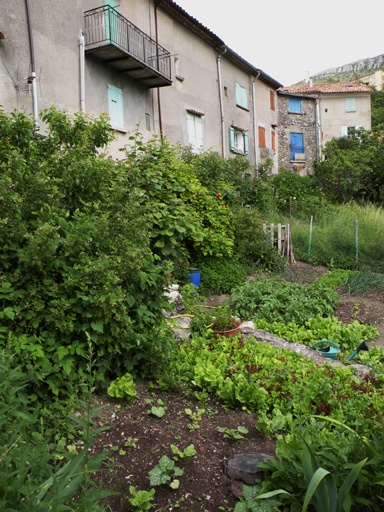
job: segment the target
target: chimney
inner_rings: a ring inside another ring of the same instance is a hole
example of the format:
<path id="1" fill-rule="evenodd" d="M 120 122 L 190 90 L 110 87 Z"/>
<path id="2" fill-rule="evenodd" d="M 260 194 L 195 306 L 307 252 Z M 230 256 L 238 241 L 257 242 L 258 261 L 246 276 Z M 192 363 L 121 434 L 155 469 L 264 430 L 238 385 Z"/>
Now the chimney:
<path id="1" fill-rule="evenodd" d="M 313 88 L 313 80 L 311 76 L 309 79 L 309 87 L 312 88 Z"/>

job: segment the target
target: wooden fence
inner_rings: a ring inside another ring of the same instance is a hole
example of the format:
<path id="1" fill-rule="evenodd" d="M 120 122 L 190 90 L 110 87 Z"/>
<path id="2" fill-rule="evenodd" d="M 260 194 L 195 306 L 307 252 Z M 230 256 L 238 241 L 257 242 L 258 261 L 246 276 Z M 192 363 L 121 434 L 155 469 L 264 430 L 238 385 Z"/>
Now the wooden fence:
<path id="1" fill-rule="evenodd" d="M 267 223 L 263 223 L 263 227 L 264 233 L 270 235 L 270 242 L 272 246 L 276 248 L 282 255 L 287 257 L 287 260 L 291 263 L 295 262 L 293 251 L 292 240 L 289 224 L 284 224 L 278 223 L 277 226 L 272 223 L 268 226 Z"/>

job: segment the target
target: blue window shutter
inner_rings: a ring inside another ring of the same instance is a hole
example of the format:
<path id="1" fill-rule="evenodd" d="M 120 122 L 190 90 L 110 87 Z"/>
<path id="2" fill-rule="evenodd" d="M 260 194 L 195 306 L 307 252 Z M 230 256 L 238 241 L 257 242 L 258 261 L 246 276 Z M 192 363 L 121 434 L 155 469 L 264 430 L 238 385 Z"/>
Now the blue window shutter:
<path id="1" fill-rule="evenodd" d="M 291 160 L 295 160 L 295 154 L 298 153 L 304 153 L 303 134 L 301 133 L 292 133 L 290 134 L 291 154 Z"/>
<path id="2" fill-rule="evenodd" d="M 295 98 L 289 98 L 289 112 L 294 113 L 301 113 L 301 99 Z"/>
<path id="3" fill-rule="evenodd" d="M 247 156 L 249 154 L 248 137 L 248 133 L 244 132 L 244 152 Z"/>
<path id="4" fill-rule="evenodd" d="M 246 109 L 248 108 L 247 103 L 247 92 L 245 88 L 236 83 L 236 105 L 240 106 Z"/>
<path id="5" fill-rule="evenodd" d="M 231 151 L 235 151 L 235 144 L 234 129 L 235 128 L 231 127 L 229 129 L 229 141 L 230 149 Z"/>
<path id="6" fill-rule="evenodd" d="M 109 84 L 108 85 L 108 92 L 109 112 L 110 122 L 113 127 L 124 129 L 124 122 L 123 103 L 122 90 Z"/>

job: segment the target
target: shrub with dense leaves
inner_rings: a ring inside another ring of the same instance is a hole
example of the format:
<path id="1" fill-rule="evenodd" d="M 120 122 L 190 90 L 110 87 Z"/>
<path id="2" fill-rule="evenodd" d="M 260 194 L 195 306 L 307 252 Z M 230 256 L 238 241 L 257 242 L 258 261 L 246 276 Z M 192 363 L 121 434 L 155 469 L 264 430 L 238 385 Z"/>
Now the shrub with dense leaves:
<path id="1" fill-rule="evenodd" d="M 39 372 L 40 385 L 35 389 L 38 394 L 45 395 L 47 388 L 56 395 L 75 386 L 83 377 L 88 333 L 97 350 L 98 380 L 102 383 L 111 372 L 120 375 L 130 371 L 134 372 L 153 356 L 153 351 L 160 350 L 170 335 L 164 326 L 161 310 L 164 304 L 163 289 L 168 271 L 166 266 L 159 266 L 149 244 L 153 225 L 151 205 L 141 203 L 136 189 L 132 187 L 125 168 L 97 151 L 109 142 L 109 126 L 105 118 L 91 120 L 79 114 L 71 118 L 52 108 L 42 116 L 48 127 L 45 136 L 35 131 L 35 121 L 21 113 L 8 116 L 0 112 L 0 292 L 2 307 L 2 343 L 7 344 L 7 331 L 14 332 L 9 341 L 22 360 L 27 361 Z"/>

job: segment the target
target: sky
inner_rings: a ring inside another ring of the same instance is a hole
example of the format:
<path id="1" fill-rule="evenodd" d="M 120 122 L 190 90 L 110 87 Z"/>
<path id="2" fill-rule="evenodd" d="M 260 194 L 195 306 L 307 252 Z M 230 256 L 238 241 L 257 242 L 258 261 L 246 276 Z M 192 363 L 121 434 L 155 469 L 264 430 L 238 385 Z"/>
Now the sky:
<path id="1" fill-rule="evenodd" d="M 355 0 L 323 0 L 319 2 L 312 2 L 308 0 L 228 0 L 174 0 L 177 4 L 220 38 L 233 50 L 255 67 L 260 69 L 285 86 L 292 85 L 312 75 L 333 67 L 344 65 L 365 58 L 375 57 L 384 53 L 383 21 L 384 17 L 384 0 L 359 1 Z"/>

